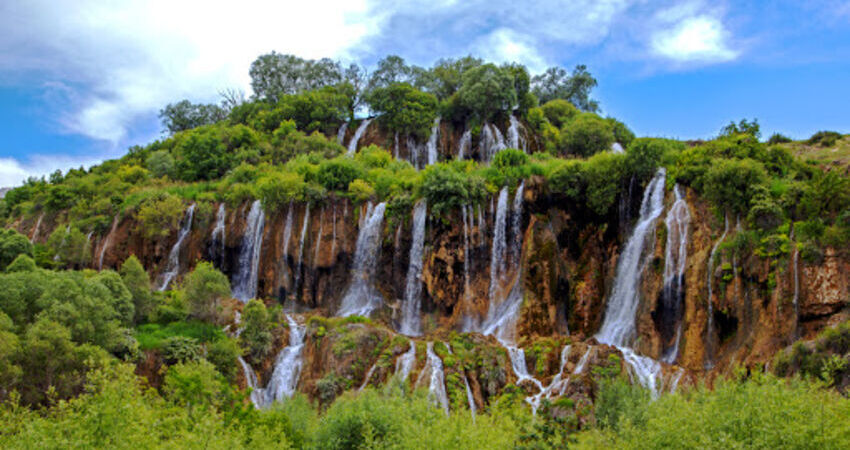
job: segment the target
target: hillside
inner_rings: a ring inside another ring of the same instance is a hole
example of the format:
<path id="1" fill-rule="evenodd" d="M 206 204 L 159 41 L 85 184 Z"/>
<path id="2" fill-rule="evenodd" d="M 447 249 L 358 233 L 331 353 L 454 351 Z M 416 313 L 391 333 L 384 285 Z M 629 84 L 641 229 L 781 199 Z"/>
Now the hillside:
<path id="1" fill-rule="evenodd" d="M 776 400 L 800 421 L 786 435 L 760 411 L 750 411 L 766 428 L 760 445 L 789 445 L 787 439 L 805 439 L 812 421 L 830 424 L 830 433 L 805 441 L 826 446 L 847 441 L 847 427 L 810 412 L 823 406 L 841 416 L 849 405 L 841 394 L 850 381 L 845 340 L 850 261 L 850 193 L 844 153 L 850 149 L 848 136 L 797 142 L 761 142 L 757 122 L 732 123 L 711 141 L 695 143 L 635 136 L 622 121 L 598 115 L 588 89 L 568 90 L 590 76 L 582 67 L 552 84 L 517 65 L 498 66 L 471 59 L 446 60 L 427 70 L 386 58 L 380 71 L 357 85 L 331 69 L 326 81 L 314 74 L 325 60 L 302 63 L 309 86 L 273 82 L 283 55 L 263 55 L 251 66 L 256 97 L 224 107 L 179 102 L 162 110 L 169 136 L 87 170 L 74 169 L 12 189 L 0 202 L 4 230 L 0 238 L 0 330 L 6 340 L 0 351 L 0 399 L 13 401 L 1 413 L 21 423 L 42 406 L 69 420 L 81 411 L 134 403 L 144 428 L 159 430 L 161 446 L 171 438 L 156 418 L 171 416 L 188 441 L 219 432 L 221 446 L 310 445 L 356 447 L 397 437 L 407 447 L 477 446 L 547 448 L 574 439 L 589 447 L 637 445 L 649 422 L 657 447 L 668 441 L 663 424 L 680 411 L 683 428 L 710 410 L 725 427 L 736 419 L 720 414 L 745 395 Z M 50 418 L 40 416 L 33 428 L 0 432 L 0 443 L 52 433 Z M 415 426 L 426 427 L 434 435 L 416 445 Z M 176 422 L 200 420 L 205 431 Z M 737 434 L 734 441 L 759 446 Z M 369 117 L 354 118 L 366 105 Z"/>

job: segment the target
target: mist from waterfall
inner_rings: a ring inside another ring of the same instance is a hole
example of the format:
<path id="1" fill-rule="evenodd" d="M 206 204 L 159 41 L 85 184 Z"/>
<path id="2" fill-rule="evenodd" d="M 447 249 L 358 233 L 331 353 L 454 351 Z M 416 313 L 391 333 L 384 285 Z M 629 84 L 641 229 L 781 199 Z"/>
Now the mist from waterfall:
<path id="1" fill-rule="evenodd" d="M 358 315 L 367 316 L 381 305 L 383 300 L 381 295 L 374 286 L 374 280 L 381 243 L 381 233 L 383 226 L 383 220 L 386 204 L 380 203 L 374 207 L 370 203 L 358 234 L 351 274 L 351 280 L 342 301 L 337 316 L 344 316 Z"/>
<path id="2" fill-rule="evenodd" d="M 265 216 L 260 200 L 253 202 L 246 220 L 246 228 L 243 237 L 238 262 L 238 267 L 234 277 L 232 293 L 233 297 L 245 302 L 257 296 L 257 288 L 260 256 L 264 229 Z"/>
<path id="3" fill-rule="evenodd" d="M 192 203 L 186 211 L 182 226 L 178 234 L 178 238 L 171 250 L 170 250 L 166 268 L 161 276 L 162 282 L 158 288 L 158 291 L 164 291 L 169 285 L 174 278 L 178 275 L 180 266 L 180 253 L 185 239 L 189 234 L 191 230 L 193 221 L 193 217 L 196 204 Z"/>
<path id="4" fill-rule="evenodd" d="M 427 205 L 424 199 L 418 201 L 414 208 L 412 220 L 412 240 L 410 252 L 408 269 L 406 277 L 404 297 L 402 305 L 402 318 L 399 331 L 403 334 L 411 336 L 421 335 L 420 304 L 421 304 L 422 284 L 421 277 L 422 273 L 426 218 L 427 218 Z"/>

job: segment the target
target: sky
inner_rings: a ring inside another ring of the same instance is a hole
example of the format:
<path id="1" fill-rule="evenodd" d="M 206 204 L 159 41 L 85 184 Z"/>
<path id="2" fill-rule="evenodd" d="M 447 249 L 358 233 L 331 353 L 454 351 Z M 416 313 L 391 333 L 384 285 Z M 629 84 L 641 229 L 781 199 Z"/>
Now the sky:
<path id="1" fill-rule="evenodd" d="M 387 54 L 398 54 L 411 63 L 429 67 L 438 58 L 472 55 L 498 62 L 521 62 L 536 74 L 551 66 L 570 68 L 584 63 L 600 83 L 592 95 L 601 102 L 602 112 L 626 122 L 638 135 L 688 139 L 709 138 L 731 120 L 758 118 L 765 136 L 777 132 L 800 139 L 824 128 L 850 134 L 850 0 L 764 1 L 568 0 L 553 1 L 479 0 L 430 0 L 192 1 L 10 0 L 0 3 L 0 187 L 18 185 L 26 178 L 122 156 L 131 145 L 143 145 L 163 136 L 157 113 L 165 105 L 185 98 L 195 102 L 217 102 L 223 89 L 241 89 L 250 95 L 249 65 L 257 56 L 274 50 L 307 58 L 331 57 L 344 63 L 357 62 L 369 68 Z"/>

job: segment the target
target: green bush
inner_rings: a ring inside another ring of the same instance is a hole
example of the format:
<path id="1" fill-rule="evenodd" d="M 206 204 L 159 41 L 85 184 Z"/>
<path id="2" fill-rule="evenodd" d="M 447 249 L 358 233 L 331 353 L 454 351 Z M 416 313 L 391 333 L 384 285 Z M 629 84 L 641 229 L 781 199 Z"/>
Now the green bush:
<path id="1" fill-rule="evenodd" d="M 187 275 L 184 281 L 184 289 L 186 300 L 189 306 L 189 311 L 192 316 L 206 322 L 217 324 L 223 323 L 221 301 L 231 296 L 230 283 L 226 276 L 215 268 L 210 262 L 202 261 Z"/>
<path id="2" fill-rule="evenodd" d="M 253 361 L 260 362 L 271 352 L 273 344 L 273 337 L 271 333 L 273 325 L 272 320 L 264 304 L 258 300 L 250 300 L 244 309 L 242 316 L 242 321 L 244 325 L 243 331 L 240 335 L 240 343 L 246 354 Z"/>
<path id="3" fill-rule="evenodd" d="M 8 265 L 20 255 L 33 256 L 33 248 L 27 237 L 12 229 L 0 229 L 0 270 L 5 270 Z"/>
<path id="4" fill-rule="evenodd" d="M 149 239 L 164 238 L 169 236 L 177 230 L 184 212 L 184 207 L 183 202 L 179 197 L 165 192 L 161 192 L 156 194 L 142 202 L 136 215 L 138 223 L 137 229 L 145 238 Z"/>
<path id="5" fill-rule="evenodd" d="M 197 340 L 190 337 L 182 336 L 172 336 L 163 340 L 161 346 L 160 351 L 164 362 L 169 365 L 188 362 L 199 361 L 202 357 L 202 350 Z"/>
<path id="6" fill-rule="evenodd" d="M 422 182 L 419 189 L 421 196 L 425 198 L 432 216 L 446 218 L 451 212 L 456 211 L 463 205 L 474 204 L 482 200 L 486 194 L 483 181 L 474 175 L 466 175 L 455 170 L 451 166 L 444 163 L 439 163 L 427 167 L 422 173 Z"/>
<path id="7" fill-rule="evenodd" d="M 430 133 L 430 129 L 434 120 L 437 116 L 438 100 L 433 94 L 419 91 L 408 83 L 393 83 L 388 86 L 374 89 L 370 94 L 367 100 L 374 112 L 379 115 L 378 120 L 390 131 L 413 135 L 426 139 Z"/>
<path id="8" fill-rule="evenodd" d="M 141 325 L 136 329 L 135 336 L 142 350 L 161 349 L 166 340 L 173 337 L 181 337 L 190 338 L 200 343 L 215 342 L 225 337 L 220 327 L 210 324 L 198 321 L 179 321 L 166 324 L 168 325 L 152 324 L 145 324 Z"/>
<path id="9" fill-rule="evenodd" d="M 843 137 L 840 133 L 832 131 L 818 131 L 809 138 L 806 142 L 809 145 L 818 145 L 822 147 L 829 147 L 834 146 L 837 141 Z"/>
<path id="10" fill-rule="evenodd" d="M 362 171 L 352 158 L 337 158 L 331 160 L 323 161 L 319 166 L 317 174 L 317 180 L 323 187 L 329 191 L 342 191 L 346 190 L 351 182 L 362 176 Z"/>
<path id="11" fill-rule="evenodd" d="M 591 113 L 580 113 L 566 125 L 561 132 L 561 148 L 569 154 L 585 157 L 588 157 L 602 151 L 609 150 L 615 139 L 613 131 L 610 123 L 596 115 Z"/>

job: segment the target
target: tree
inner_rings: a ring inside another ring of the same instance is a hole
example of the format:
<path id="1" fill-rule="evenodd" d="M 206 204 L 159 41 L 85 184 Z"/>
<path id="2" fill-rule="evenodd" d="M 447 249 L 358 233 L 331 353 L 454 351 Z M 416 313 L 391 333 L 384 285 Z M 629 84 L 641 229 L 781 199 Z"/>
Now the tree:
<path id="1" fill-rule="evenodd" d="M 33 248 L 27 237 L 12 229 L 0 229 L 0 270 L 5 270 L 6 266 L 14 260 L 19 255 L 23 254 L 33 257 Z"/>
<path id="2" fill-rule="evenodd" d="M 214 104 L 195 104 L 185 99 L 181 101 L 173 104 L 169 104 L 160 111 L 159 117 L 165 130 L 170 134 L 173 134 L 206 125 L 213 124 L 227 118 L 227 111 L 221 107 Z"/>
<path id="3" fill-rule="evenodd" d="M 430 71 L 430 82 L 424 86 L 425 90 L 432 93 L 440 100 L 445 100 L 458 91 L 462 85 L 463 75 L 469 70 L 483 64 L 483 59 L 475 58 L 470 55 L 456 59 L 450 58 L 438 60 Z"/>
<path id="4" fill-rule="evenodd" d="M 750 159 L 737 160 L 715 158 L 705 175 L 703 190 L 706 198 L 719 208 L 738 214 L 747 214 L 750 207 L 750 202 L 753 197 L 767 181 L 767 176 L 762 164 Z"/>
<path id="5" fill-rule="evenodd" d="M 571 154 L 587 157 L 602 151 L 608 150 L 614 142 L 614 135 L 609 122 L 592 113 L 581 113 L 568 123 L 564 127 L 561 132 L 561 147 Z"/>
<path id="6" fill-rule="evenodd" d="M 242 319 L 244 326 L 243 330 L 239 337 L 242 346 L 245 350 L 248 357 L 255 361 L 261 361 L 272 350 L 273 338 L 271 333 L 272 325 L 268 312 L 264 304 L 258 300 L 255 299 L 248 302 L 243 310 Z"/>
<path id="7" fill-rule="evenodd" d="M 173 156 L 166 150 L 159 150 L 151 153 L 145 162 L 148 169 L 153 175 L 153 176 L 158 178 L 167 176 L 171 177 L 174 173 L 175 161 Z"/>
<path id="8" fill-rule="evenodd" d="M 541 74 L 532 78 L 532 91 L 541 103 L 545 103 L 555 99 L 565 99 L 583 111 L 590 112 L 596 112 L 600 109 L 598 102 L 590 98 L 590 93 L 597 85 L 597 81 L 587 70 L 586 65 L 577 65 L 570 75 L 562 67 L 551 67 Z"/>
<path id="9" fill-rule="evenodd" d="M 388 87 L 393 84 L 402 83 L 412 84 L 414 71 L 405 63 L 404 59 L 396 55 L 390 55 L 377 62 L 377 69 L 371 75 L 367 87 L 367 91 L 369 95 L 376 89 Z"/>
<path id="10" fill-rule="evenodd" d="M 155 308 L 155 301 L 150 288 L 150 279 L 148 274 L 144 269 L 138 258 L 134 255 L 130 255 L 124 262 L 120 268 L 120 274 L 125 285 L 131 295 L 135 310 L 134 323 L 141 323 L 147 321 Z"/>
<path id="11" fill-rule="evenodd" d="M 231 290 L 229 281 L 225 275 L 213 267 L 211 263 L 204 261 L 199 263 L 187 277 L 184 283 L 184 290 L 186 299 L 189 304 L 190 314 L 198 319 L 214 323 L 220 323 L 221 301 L 229 297 Z"/>
<path id="12" fill-rule="evenodd" d="M 737 125 L 733 120 L 728 125 L 721 129 L 720 136 L 723 137 L 727 137 L 742 134 L 747 134 L 752 136 L 757 139 L 761 136 L 760 127 L 757 119 L 753 119 L 751 122 L 746 119 L 742 119 Z"/>
<path id="13" fill-rule="evenodd" d="M 105 270 L 92 277 L 91 281 L 99 283 L 109 290 L 109 303 L 115 311 L 118 319 L 122 325 L 129 327 L 133 325 L 135 314 L 135 308 L 132 295 L 125 285 L 119 274 L 111 270 Z"/>
<path id="14" fill-rule="evenodd" d="M 319 166 L 316 176 L 317 181 L 326 189 L 330 191 L 342 191 L 346 190 L 351 182 L 362 176 L 362 172 L 356 163 L 350 158 L 334 158 L 336 159 L 322 161 Z"/>
<path id="15" fill-rule="evenodd" d="M 162 192 L 144 201 L 136 214 L 136 218 L 138 222 L 137 231 L 141 232 L 144 237 L 149 239 L 158 238 L 164 238 L 172 234 L 177 228 L 183 215 L 183 203 L 181 199 L 175 195 L 164 192 Z"/>
<path id="16" fill-rule="evenodd" d="M 370 93 L 368 101 L 373 112 L 379 114 L 379 120 L 390 130 L 406 134 L 414 134 L 423 138 L 428 136 L 432 125 L 437 115 L 438 102 L 436 97 L 432 94 L 420 91 L 406 83 L 392 83 L 386 87 L 375 88 Z"/>
<path id="17" fill-rule="evenodd" d="M 20 346 L 18 337 L 14 332 L 14 325 L 11 319 L 4 313 L 0 310 L 0 401 L 5 401 L 8 397 L 8 395 L 21 378 L 22 374 L 22 370 L 15 359 L 20 351 Z"/>
<path id="18" fill-rule="evenodd" d="M 299 93 L 337 84 L 343 81 L 343 74 L 339 64 L 329 59 L 309 60 L 292 55 L 273 52 L 262 55 L 252 63 L 249 71 L 252 89 L 256 98 L 260 100 L 275 103 L 284 96 Z"/>
<path id="19" fill-rule="evenodd" d="M 517 104 L 517 94 L 514 84 L 514 78 L 509 70 L 504 70 L 492 64 L 485 64 L 468 70 L 463 76 L 463 84 L 457 94 L 460 106 L 466 109 L 483 121 L 490 121 L 498 111 L 512 111 Z"/>
<path id="20" fill-rule="evenodd" d="M 65 267 L 72 268 L 79 268 L 85 266 L 91 258 L 91 250 L 90 243 L 85 234 L 75 227 L 68 228 L 60 226 L 55 229 L 48 238 L 47 244 L 54 256 L 54 259 Z"/>
<path id="21" fill-rule="evenodd" d="M 431 216 L 445 218 L 449 213 L 456 211 L 462 206 L 475 203 L 483 199 L 486 194 L 483 180 L 478 176 L 461 173 L 453 169 L 449 164 L 439 163 L 427 167 L 422 173 L 423 178 L 420 187 L 420 195 L 426 199 Z"/>

